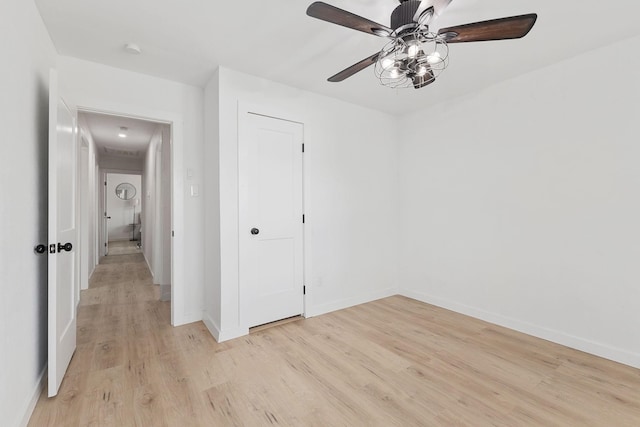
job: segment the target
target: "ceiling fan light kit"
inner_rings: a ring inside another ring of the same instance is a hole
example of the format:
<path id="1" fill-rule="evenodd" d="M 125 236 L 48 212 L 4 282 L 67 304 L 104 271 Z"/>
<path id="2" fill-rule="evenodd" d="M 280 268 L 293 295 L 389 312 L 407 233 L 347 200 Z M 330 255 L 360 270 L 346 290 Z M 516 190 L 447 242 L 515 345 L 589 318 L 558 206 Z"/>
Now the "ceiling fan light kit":
<path id="1" fill-rule="evenodd" d="M 380 51 L 329 78 L 329 82 L 339 82 L 375 63 L 374 71 L 381 84 L 393 88 L 413 87 L 418 89 L 433 83 L 438 75 L 447 67 L 449 58 L 449 43 L 514 39 L 523 37 L 531 30 L 537 18 L 536 14 L 523 15 L 485 21 L 440 29 L 437 33 L 431 32 L 428 25 L 440 14 L 452 0 L 400 0 L 400 5 L 395 8 L 391 15 L 391 29 L 385 26 L 322 2 L 313 2 L 307 10 L 307 14 L 312 17 L 374 35 L 391 39 Z"/>
<path id="2" fill-rule="evenodd" d="M 413 87 L 417 89 L 434 82 L 436 77 L 445 69 L 448 63 L 448 47 L 445 41 L 436 34 L 418 29 L 403 37 L 395 38 L 386 44 L 381 51 L 375 64 L 374 72 L 382 85 L 394 88 L 400 88 Z"/>

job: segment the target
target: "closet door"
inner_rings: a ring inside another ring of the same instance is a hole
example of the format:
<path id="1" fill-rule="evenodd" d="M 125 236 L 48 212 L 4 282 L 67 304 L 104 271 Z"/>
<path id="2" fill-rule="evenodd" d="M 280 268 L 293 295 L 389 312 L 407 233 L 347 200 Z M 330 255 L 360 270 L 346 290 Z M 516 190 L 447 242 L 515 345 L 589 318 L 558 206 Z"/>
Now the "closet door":
<path id="1" fill-rule="evenodd" d="M 302 160 L 303 124 L 249 113 L 241 122 L 239 146 L 239 221 L 240 267 L 239 276 L 241 291 L 241 306 L 243 323 L 249 327 L 271 322 L 303 313 L 303 205 Z"/>

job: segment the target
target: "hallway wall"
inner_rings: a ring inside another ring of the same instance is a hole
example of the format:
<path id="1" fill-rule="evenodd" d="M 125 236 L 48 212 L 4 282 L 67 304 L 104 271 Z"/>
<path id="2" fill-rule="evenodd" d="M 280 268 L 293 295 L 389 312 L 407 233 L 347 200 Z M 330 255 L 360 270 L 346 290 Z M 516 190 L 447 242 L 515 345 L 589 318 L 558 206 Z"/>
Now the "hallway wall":
<path id="1" fill-rule="evenodd" d="M 96 154 L 96 146 L 91 134 L 87 129 L 83 116 L 78 114 L 78 133 L 80 141 L 79 174 L 80 232 L 80 270 L 80 283 L 81 289 L 87 289 L 89 279 L 99 261 L 99 242 L 98 225 L 102 224 L 102 214 L 99 210 L 98 199 L 100 192 L 98 169 Z"/>
<path id="2" fill-rule="evenodd" d="M 142 216 L 143 227 L 142 242 L 142 248 L 144 256 L 154 278 L 154 285 L 156 280 L 156 275 L 154 269 L 156 264 L 156 260 L 154 254 L 156 244 L 156 208 L 158 195 L 157 191 L 156 168 L 159 157 L 162 144 L 162 135 L 159 127 L 151 138 L 145 154 L 142 179 L 144 184 L 144 193 L 142 196 L 142 201 L 144 208 L 144 212 Z"/>
<path id="3" fill-rule="evenodd" d="M 142 219 L 143 225 L 143 252 L 153 276 L 153 283 L 161 286 L 162 300 L 170 300 L 171 266 L 171 243 L 170 239 L 171 227 L 171 167 L 170 163 L 171 151 L 170 126 L 160 123 L 151 139 L 145 155 L 143 181 L 144 194 L 142 198 L 144 210 Z"/>

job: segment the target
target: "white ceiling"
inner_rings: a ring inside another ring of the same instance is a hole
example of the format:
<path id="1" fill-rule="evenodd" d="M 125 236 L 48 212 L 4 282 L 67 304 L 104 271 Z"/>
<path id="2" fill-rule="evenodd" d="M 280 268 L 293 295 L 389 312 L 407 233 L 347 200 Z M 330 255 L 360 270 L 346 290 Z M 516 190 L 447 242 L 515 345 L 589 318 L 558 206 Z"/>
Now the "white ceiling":
<path id="1" fill-rule="evenodd" d="M 93 137 L 97 150 L 99 156 L 122 157 L 136 159 L 143 159 L 152 136 L 156 131 L 159 125 L 158 123 L 136 119 L 96 113 L 84 112 L 80 112 L 79 117 Z M 127 138 L 121 138 L 118 136 L 121 127 L 126 127 Z"/>
<path id="2" fill-rule="evenodd" d="M 454 0 L 446 11 L 432 24 L 431 29 L 532 12 L 538 13 L 538 21 L 529 35 L 519 40 L 450 45 L 450 64 L 436 83 L 419 90 L 411 89 L 393 90 L 380 86 L 371 67 L 339 84 L 326 82 L 328 77 L 381 49 L 385 43 L 384 39 L 310 18 L 304 13 L 312 0 L 180 0 L 35 0 L 56 47 L 60 54 L 84 59 L 203 87 L 217 66 L 222 66 L 394 114 L 400 114 L 450 99 L 628 37 L 640 35 L 637 19 L 640 14 L 640 2 L 629 0 L 610 2 L 590 0 Z M 386 25 L 398 0 L 327 0 L 326 2 Z M 144 54 L 137 56 L 126 53 L 122 47 L 128 42 L 140 44 Z M 607 71 L 603 76 L 610 77 L 603 57 L 603 64 L 593 64 Z"/>

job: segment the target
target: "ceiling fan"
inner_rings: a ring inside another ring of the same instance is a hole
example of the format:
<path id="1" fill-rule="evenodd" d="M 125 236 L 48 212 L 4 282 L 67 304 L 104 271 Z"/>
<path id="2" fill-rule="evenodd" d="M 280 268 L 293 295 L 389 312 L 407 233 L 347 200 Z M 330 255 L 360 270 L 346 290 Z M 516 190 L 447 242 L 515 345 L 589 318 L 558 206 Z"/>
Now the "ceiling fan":
<path id="1" fill-rule="evenodd" d="M 380 51 L 349 67 L 329 78 L 329 82 L 340 82 L 375 63 L 375 73 L 382 84 L 393 88 L 406 87 L 422 88 L 434 82 L 437 76 L 448 64 L 448 44 L 453 43 L 515 39 L 523 37 L 530 31 L 538 17 L 534 13 L 484 21 L 444 28 L 435 33 L 429 30 L 429 25 L 453 0 L 399 0 L 401 4 L 392 11 L 390 28 L 323 2 L 314 2 L 307 8 L 307 14 L 312 17 L 391 40 Z"/>

